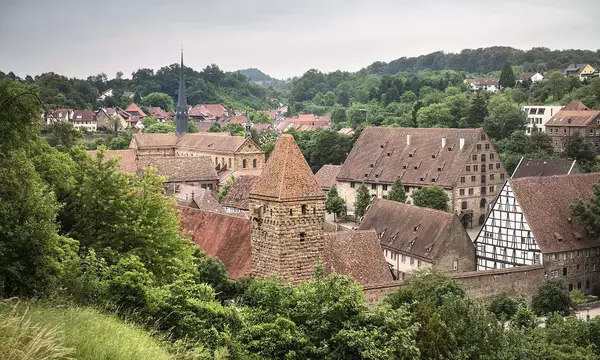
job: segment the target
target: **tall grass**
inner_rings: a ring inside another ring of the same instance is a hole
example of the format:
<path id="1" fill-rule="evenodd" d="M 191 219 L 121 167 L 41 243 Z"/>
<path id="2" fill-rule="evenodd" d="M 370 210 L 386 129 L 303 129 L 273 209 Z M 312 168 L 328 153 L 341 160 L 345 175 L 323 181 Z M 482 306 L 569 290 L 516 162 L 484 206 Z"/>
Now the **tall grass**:
<path id="1" fill-rule="evenodd" d="M 92 309 L 86 308 L 60 307 L 46 305 L 31 301 L 16 305 L 6 302 L 0 303 L 0 324 L 5 324 L 7 331 L 0 325 L 0 359 L 44 359 L 73 358 L 83 360 L 90 360 L 173 359 L 146 331 L 129 324 L 125 323 L 115 317 L 106 315 Z M 6 357 L 7 351 L 12 350 L 16 355 Z M 45 351 L 38 354 L 28 355 L 32 351 Z"/>

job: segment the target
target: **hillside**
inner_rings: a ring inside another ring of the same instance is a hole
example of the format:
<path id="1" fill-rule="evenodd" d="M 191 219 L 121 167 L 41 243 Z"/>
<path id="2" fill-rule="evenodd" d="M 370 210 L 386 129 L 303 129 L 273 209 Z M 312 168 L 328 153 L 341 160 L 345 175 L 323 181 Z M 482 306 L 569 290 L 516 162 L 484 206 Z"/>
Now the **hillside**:
<path id="1" fill-rule="evenodd" d="M 237 72 L 242 74 L 248 77 L 249 81 L 252 82 L 258 83 L 263 82 L 267 82 L 271 81 L 275 79 L 256 68 L 250 68 L 246 69 L 238 70 Z"/>

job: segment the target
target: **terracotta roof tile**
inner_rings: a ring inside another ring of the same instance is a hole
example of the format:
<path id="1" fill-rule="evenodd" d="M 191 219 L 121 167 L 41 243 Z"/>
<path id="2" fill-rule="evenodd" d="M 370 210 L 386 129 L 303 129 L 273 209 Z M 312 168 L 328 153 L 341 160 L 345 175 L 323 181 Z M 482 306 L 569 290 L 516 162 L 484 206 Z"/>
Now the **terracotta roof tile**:
<path id="1" fill-rule="evenodd" d="M 201 107 L 205 108 L 208 113 L 214 117 L 222 117 L 226 112 L 227 114 L 227 109 L 220 104 L 199 104 L 194 107 L 196 107 L 200 108 Z"/>
<path id="2" fill-rule="evenodd" d="M 586 126 L 592 123 L 596 120 L 600 119 L 600 111 L 596 110 L 568 110 L 562 109 L 553 116 L 544 126 L 558 126 L 562 127 L 564 126 L 575 127 Z"/>
<path id="3" fill-rule="evenodd" d="M 285 201 L 309 199 L 324 199 L 324 194 L 310 168 L 303 156 L 293 137 L 289 134 L 285 134 L 280 136 L 272 152 L 260 177 L 254 184 L 251 191 L 250 196 L 256 198 L 265 198 L 269 200 L 281 201 Z"/>
<path id="4" fill-rule="evenodd" d="M 427 259 L 434 259 L 446 239 L 450 238 L 452 226 L 456 216 L 455 214 L 401 203 L 389 200 L 375 199 L 369 208 L 358 230 L 373 229 L 377 233 L 382 247 L 392 249 L 402 253 L 412 254 Z"/>
<path id="5" fill-rule="evenodd" d="M 199 210 L 187 207 L 180 207 L 182 219 L 181 224 L 182 229 L 192 232 L 192 239 L 207 255 L 219 258 L 223 262 L 228 273 L 229 278 L 236 279 L 242 278 L 249 275 L 251 268 L 251 241 L 250 224 L 249 220 L 240 217 Z"/>
<path id="6" fill-rule="evenodd" d="M 233 115 L 235 116 L 225 117 L 218 120 L 218 123 L 222 125 L 233 124 L 241 124 L 239 125 L 245 124 L 247 120 L 247 116 L 245 115 Z"/>
<path id="7" fill-rule="evenodd" d="M 473 78 L 475 79 L 471 79 L 467 80 L 472 84 L 478 86 L 488 85 L 493 85 L 498 86 L 499 84 L 499 78 Z"/>
<path id="8" fill-rule="evenodd" d="M 74 110 L 73 112 L 72 119 L 74 122 L 83 121 L 92 121 L 94 118 L 95 113 L 91 110 Z"/>
<path id="9" fill-rule="evenodd" d="M 249 196 L 251 188 L 254 183 L 258 178 L 258 176 L 240 176 L 235 179 L 233 184 L 222 203 L 223 206 L 231 207 L 239 209 L 248 210 L 249 208 Z"/>
<path id="10" fill-rule="evenodd" d="M 132 103 L 124 110 L 132 115 L 136 115 L 141 117 L 145 117 L 147 116 L 136 103 Z"/>
<path id="11" fill-rule="evenodd" d="M 575 160 L 551 159 L 541 160 L 522 158 L 514 172 L 511 178 L 515 179 L 517 178 L 535 176 L 542 176 L 565 175 L 572 173 L 581 173 L 580 169 Z"/>
<path id="12" fill-rule="evenodd" d="M 105 155 L 105 161 L 111 158 L 119 158 L 119 166 L 121 171 L 124 171 L 129 173 L 136 174 L 137 170 L 136 151 L 132 149 L 125 150 L 106 150 Z M 87 152 L 94 158 L 96 157 L 96 150 L 91 150 Z"/>
<path id="13" fill-rule="evenodd" d="M 591 238 L 581 223 L 571 213 L 570 206 L 577 197 L 581 197 L 586 201 L 590 201 L 594 192 L 594 186 L 600 179 L 600 173 L 593 173 L 589 174 L 576 174 L 559 176 L 537 177 L 530 177 L 508 180 L 538 246 L 543 253 L 549 253 L 575 250 L 600 246 L 600 240 Z M 555 234 L 559 234 L 563 239 L 559 242 Z M 576 233 L 583 237 L 578 241 Z"/>
<path id="14" fill-rule="evenodd" d="M 173 133 L 144 133 L 138 132 L 133 135 L 137 149 L 156 148 L 170 147 L 171 148 L 175 147 L 179 138 Z"/>
<path id="15" fill-rule="evenodd" d="M 342 167 L 341 165 L 335 165 L 325 164 L 315 175 L 320 187 L 325 190 L 329 189 L 336 184 L 336 178 Z"/>
<path id="16" fill-rule="evenodd" d="M 167 119 L 169 118 L 169 114 L 166 111 L 159 107 L 149 107 L 150 113 L 151 111 L 151 116 L 155 117 L 157 119 Z"/>
<path id="17" fill-rule="evenodd" d="M 385 282 L 393 280 L 390 269 L 384 257 L 384 255 L 376 235 L 375 231 L 371 230 L 365 231 L 350 231 L 330 233 L 324 233 L 324 269 L 326 274 L 337 273 L 351 277 L 363 285 Z"/>
<path id="18" fill-rule="evenodd" d="M 138 172 L 149 166 L 157 169 L 158 174 L 167 177 L 167 182 L 196 181 L 218 181 L 218 177 L 214 165 L 209 156 L 201 156 L 197 157 L 140 157 L 138 160 Z"/>
<path id="19" fill-rule="evenodd" d="M 573 100 L 569 102 L 562 110 L 572 110 L 579 111 L 586 110 L 590 110 L 589 108 L 584 105 L 581 101 L 575 100 Z"/>
<path id="20" fill-rule="evenodd" d="M 481 135 L 486 133 L 481 128 L 473 129 L 415 128 L 391 128 L 367 127 L 361 134 L 343 165 L 337 178 L 341 180 L 361 182 L 378 182 L 392 184 L 399 176 L 405 185 L 421 186 L 426 185 L 436 185 L 448 188 L 453 187 L 469 158 Z M 460 149 L 460 139 L 464 139 L 464 147 Z M 442 144 L 444 137 L 447 143 L 442 149 Z"/>
<path id="21" fill-rule="evenodd" d="M 219 152 L 229 152 L 233 153 L 247 140 L 243 137 L 239 136 L 231 136 L 228 132 L 222 133 L 188 133 L 181 137 L 177 143 L 177 148 L 184 149 L 190 149 Z"/>
<path id="22" fill-rule="evenodd" d="M 185 184 L 179 184 L 175 193 L 173 194 L 177 201 L 191 207 L 197 208 L 201 210 L 221 213 L 225 212 L 222 207 L 214 197 L 211 191 L 198 186 L 194 186 Z"/>

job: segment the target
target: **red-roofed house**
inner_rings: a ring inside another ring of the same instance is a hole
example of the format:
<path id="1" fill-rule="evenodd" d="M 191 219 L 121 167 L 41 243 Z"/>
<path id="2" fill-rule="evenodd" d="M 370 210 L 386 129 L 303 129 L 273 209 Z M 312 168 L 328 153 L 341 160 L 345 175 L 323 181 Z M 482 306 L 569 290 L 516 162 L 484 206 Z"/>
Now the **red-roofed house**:
<path id="1" fill-rule="evenodd" d="M 98 127 L 94 112 L 91 110 L 74 110 L 73 113 L 72 122 L 74 127 L 80 129 L 85 129 L 88 131 L 97 131 Z"/>
<path id="2" fill-rule="evenodd" d="M 169 114 L 166 111 L 159 107 L 149 107 L 150 112 L 152 117 L 154 117 L 157 121 L 162 122 L 167 122 L 170 118 Z"/>
<path id="3" fill-rule="evenodd" d="M 545 125 L 545 132 L 550 136 L 555 151 L 560 152 L 563 150 L 567 137 L 571 135 L 578 134 L 584 137 L 585 141 L 591 145 L 597 152 L 600 152 L 600 111 L 588 109 L 585 105 L 578 101 L 572 101 L 561 110 L 556 113 Z"/>
<path id="4" fill-rule="evenodd" d="M 50 112 L 46 114 L 45 119 L 47 124 L 49 125 L 56 122 L 70 122 L 72 119 L 73 114 L 73 110 L 71 109 L 57 109 L 55 110 Z"/>

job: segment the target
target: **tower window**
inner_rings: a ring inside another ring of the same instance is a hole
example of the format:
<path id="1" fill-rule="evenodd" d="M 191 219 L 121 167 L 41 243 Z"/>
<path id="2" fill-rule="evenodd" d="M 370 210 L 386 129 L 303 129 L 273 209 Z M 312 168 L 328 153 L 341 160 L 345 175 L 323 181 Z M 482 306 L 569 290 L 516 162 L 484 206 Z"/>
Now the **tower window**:
<path id="1" fill-rule="evenodd" d="M 248 167 L 247 166 L 247 160 L 245 159 L 243 159 L 242 166 L 244 168 Z"/>
<path id="2" fill-rule="evenodd" d="M 306 215 L 307 213 L 307 207 L 306 205 L 302 205 L 301 207 L 302 215 Z"/>
<path id="3" fill-rule="evenodd" d="M 293 211 L 291 208 L 289 211 L 289 215 L 292 216 L 293 215 Z"/>
<path id="4" fill-rule="evenodd" d="M 255 159 L 253 159 L 253 167 L 256 168 L 257 166 L 257 160 Z"/>
<path id="5" fill-rule="evenodd" d="M 304 242 L 305 240 L 306 235 L 305 232 L 300 232 L 299 237 L 300 242 Z"/>

